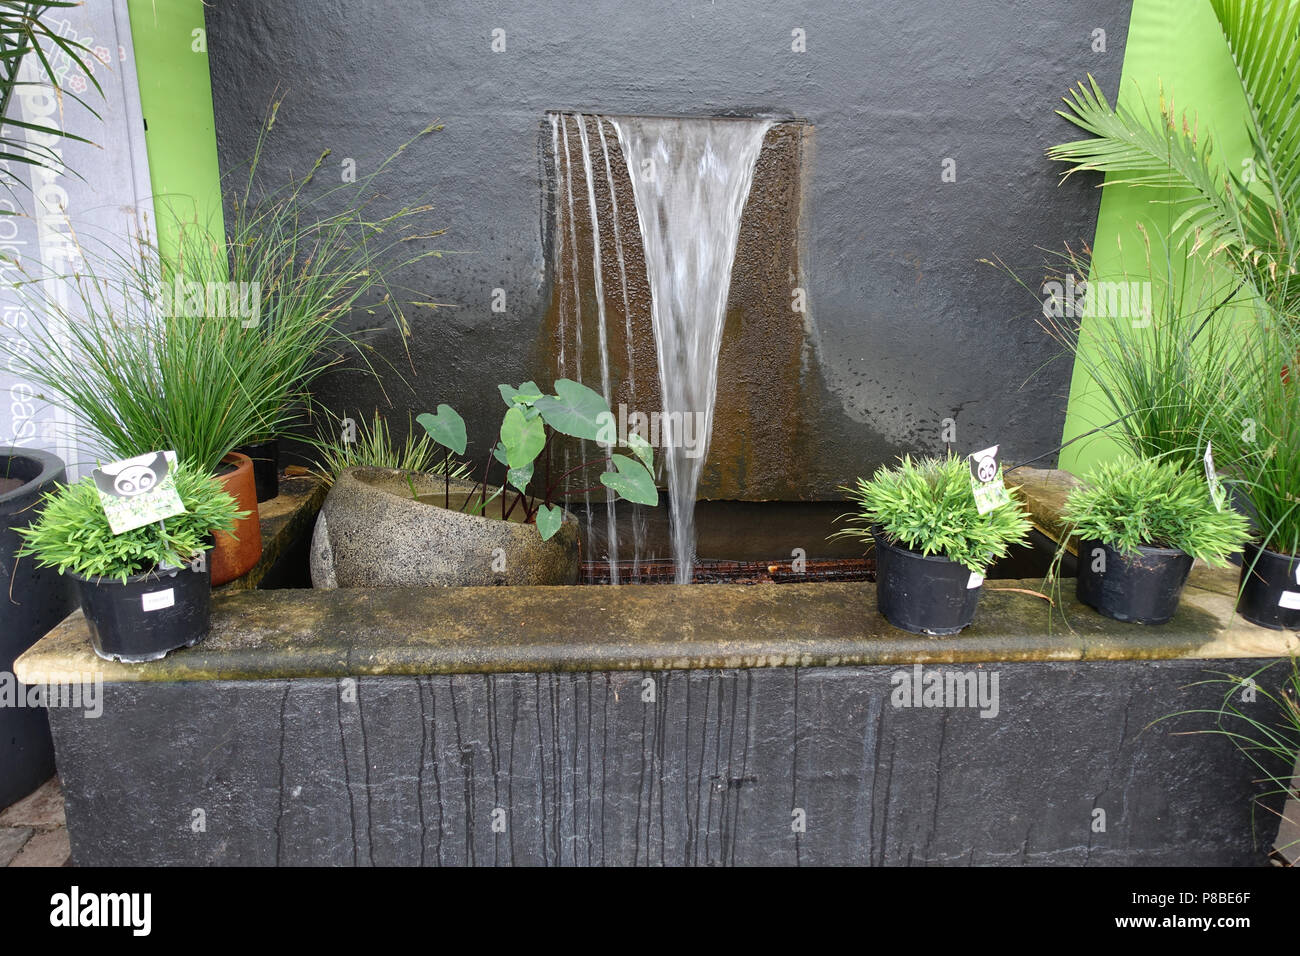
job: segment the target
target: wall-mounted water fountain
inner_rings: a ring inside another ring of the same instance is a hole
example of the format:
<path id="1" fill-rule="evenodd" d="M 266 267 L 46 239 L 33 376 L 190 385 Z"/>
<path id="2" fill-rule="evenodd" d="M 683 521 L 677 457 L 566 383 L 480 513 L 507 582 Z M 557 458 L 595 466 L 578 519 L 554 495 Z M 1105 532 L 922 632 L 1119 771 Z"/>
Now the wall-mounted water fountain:
<path id="1" fill-rule="evenodd" d="M 648 429 L 658 454 L 669 511 L 669 537 L 678 582 L 690 581 L 696 554 L 695 503 L 698 496 L 726 499 L 796 498 L 797 476 L 785 472 L 791 444 L 813 441 L 801 424 L 810 393 L 805 331 L 806 304 L 800 295 L 799 228 L 807 125 L 760 118 L 605 117 L 556 113 L 547 117 L 551 165 L 551 258 L 553 286 L 551 326 L 543 340 L 554 375 L 575 378 L 599 390 L 620 413 L 620 427 Z M 637 562 L 644 554 L 646 515 L 638 508 L 622 516 L 606 501 L 603 517 L 588 521 L 587 555 L 607 558 L 610 581 L 617 581 L 619 557 Z"/>

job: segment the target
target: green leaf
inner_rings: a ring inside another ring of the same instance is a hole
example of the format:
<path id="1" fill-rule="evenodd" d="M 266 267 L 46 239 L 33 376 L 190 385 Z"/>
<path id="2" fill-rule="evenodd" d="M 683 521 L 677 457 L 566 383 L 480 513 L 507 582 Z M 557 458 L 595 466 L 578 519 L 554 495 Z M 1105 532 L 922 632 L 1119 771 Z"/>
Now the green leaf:
<path id="1" fill-rule="evenodd" d="M 526 381 L 517 389 L 505 384 L 497 386 L 508 407 L 512 407 L 516 405 L 530 406 L 539 398 L 543 397 L 544 393 L 533 381 Z"/>
<path id="2" fill-rule="evenodd" d="M 548 540 L 560 529 L 563 518 L 563 510 L 558 506 L 549 506 L 544 504 L 539 506 L 536 516 L 536 525 L 543 541 Z"/>
<path id="3" fill-rule="evenodd" d="M 506 452 L 508 466 L 514 470 L 532 463 L 545 446 L 545 429 L 543 423 L 536 419 L 529 421 L 521 408 L 516 406 L 508 410 L 503 419 L 500 430 L 501 440 Z"/>
<path id="4" fill-rule="evenodd" d="M 652 475 L 640 461 L 615 453 L 612 457 L 618 472 L 605 472 L 600 475 L 600 482 L 615 492 L 621 497 L 631 502 L 648 505 L 658 505 L 658 494 Z"/>
<path id="5" fill-rule="evenodd" d="M 467 443 L 466 427 L 463 419 L 456 411 L 446 404 L 440 404 L 434 414 L 424 413 L 418 416 L 416 420 L 426 431 L 434 441 L 458 455 L 464 453 Z"/>
<path id="6" fill-rule="evenodd" d="M 654 465 L 653 450 L 649 442 L 636 432 L 630 432 L 627 437 L 626 444 L 653 475 Z"/>
<path id="7" fill-rule="evenodd" d="M 525 465 L 519 468 L 511 468 L 507 474 L 507 483 L 517 489 L 521 492 L 526 494 L 528 484 L 532 479 L 534 472 L 534 462 L 530 461 Z"/>
<path id="8" fill-rule="evenodd" d="M 509 467 L 509 464 L 504 445 L 499 442 L 494 447 L 492 453 L 495 459 L 503 465 Z"/>
<path id="9" fill-rule="evenodd" d="M 616 429 L 608 405 L 600 394 L 581 384 L 567 379 L 560 379 L 555 382 L 557 396 L 540 396 L 534 403 L 547 424 L 562 434 L 581 439 L 606 441 L 612 445 Z"/>

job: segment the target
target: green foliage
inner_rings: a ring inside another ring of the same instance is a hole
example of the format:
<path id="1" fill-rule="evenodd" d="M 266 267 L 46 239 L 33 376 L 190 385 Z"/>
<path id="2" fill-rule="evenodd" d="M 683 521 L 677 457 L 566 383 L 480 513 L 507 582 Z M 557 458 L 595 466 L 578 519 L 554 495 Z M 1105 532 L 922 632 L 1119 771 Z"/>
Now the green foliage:
<path id="1" fill-rule="evenodd" d="M 177 223 L 178 250 L 170 255 L 141 238 L 127 251 L 82 245 L 77 273 L 17 282 L 33 318 L 24 338 L 0 341 L 13 369 L 41 385 L 43 398 L 86 420 L 98 442 L 85 449 L 95 457 L 118 459 L 166 448 L 215 470 L 222 457 L 237 446 L 286 432 L 309 402 L 309 385 L 351 351 L 361 354 L 354 335 L 340 331 L 337 324 L 373 292 L 403 329 L 405 321 L 385 278 L 387 272 L 437 252 L 418 253 L 392 265 L 393 252 L 416 238 L 409 221 L 428 207 L 407 207 L 386 217 L 371 217 L 375 177 L 388 161 L 369 177 L 309 196 L 307 191 L 321 162 L 305 175 L 267 193 L 255 193 L 253 181 L 262 144 L 260 138 L 247 188 L 227 198 L 234 209 L 224 243 L 203 224 Z"/>
<path id="2" fill-rule="evenodd" d="M 463 418 L 448 405 L 440 404 L 435 413 L 424 413 L 418 416 L 416 420 L 425 430 L 430 438 L 456 454 L 463 454 L 467 444 L 466 427 Z"/>
<path id="3" fill-rule="evenodd" d="M 347 468 L 370 467 L 444 475 L 444 464 L 450 469 L 449 478 L 460 480 L 466 477 L 469 469 L 462 463 L 453 461 L 448 463 L 431 438 L 411 427 L 403 444 L 394 444 L 386 419 L 376 409 L 370 422 L 358 422 L 354 434 L 345 434 L 341 421 L 335 422 L 331 438 L 320 437 L 310 442 L 315 448 L 318 464 L 312 473 L 328 486 Z M 356 439 L 347 442 L 344 437 Z"/>
<path id="4" fill-rule="evenodd" d="M 544 541 L 559 529 L 563 509 L 550 507 L 558 481 L 545 489 L 538 504 L 528 496 L 528 487 L 534 478 L 536 462 L 549 446 L 548 430 L 574 438 L 593 441 L 607 449 L 617 445 L 615 419 L 603 397 L 587 386 L 564 378 L 555 382 L 556 395 L 547 395 L 531 380 L 517 388 L 504 384 L 497 386 L 507 407 L 491 457 L 507 468 L 506 485 L 517 490 L 527 516 L 535 519 Z M 644 504 L 657 504 L 658 495 L 653 476 L 654 463 L 652 447 L 639 435 L 628 434 L 626 444 L 636 457 L 614 454 L 583 463 L 571 472 L 602 462 L 608 469 L 599 475 L 600 485 L 628 500 Z M 439 405 L 437 414 L 422 413 L 417 419 L 432 440 L 459 455 L 466 447 L 463 419 L 447 405 Z M 478 511 L 489 501 L 485 478 L 484 491 Z M 506 491 L 505 485 L 493 497 Z"/>
<path id="5" fill-rule="evenodd" d="M 87 139 L 52 125 L 26 122 L 11 116 L 14 96 L 21 96 L 21 88 L 36 81 L 19 79 L 24 63 L 36 66 L 31 75 L 42 76 L 52 84 L 57 97 L 67 96 L 86 107 L 93 116 L 99 116 L 82 97 L 67 89 L 49 58 L 61 56 L 102 95 L 102 90 L 92 68 L 94 56 L 88 47 L 76 40 L 63 36 L 46 17 L 48 12 L 80 6 L 84 0 L 46 0 L 42 2 L 24 2 L 20 0 L 0 0 L 0 182 L 11 194 L 24 182 L 11 168 L 12 163 L 66 173 L 58 143 L 60 139 L 88 143 Z M 3 210 L 0 215 L 13 215 L 13 211 Z"/>
<path id="6" fill-rule="evenodd" d="M 562 523 L 563 515 L 563 509 L 558 506 L 550 506 L 543 504 L 538 507 L 536 518 L 536 525 L 542 540 L 549 540 L 559 529 Z"/>
<path id="7" fill-rule="evenodd" d="M 1048 156 L 1071 165 L 1067 173 L 1088 170 L 1115 174 L 1106 183 L 1176 190 L 1174 234 L 1186 239 L 1190 254 L 1203 250 L 1235 272 L 1261 301 L 1294 325 L 1300 311 L 1300 113 L 1296 109 L 1295 65 L 1300 62 L 1300 7 L 1291 0 L 1210 0 L 1236 68 L 1245 103 L 1247 128 L 1254 150 L 1251 166 L 1253 182 L 1244 181 L 1235 161 L 1219 158 L 1209 137 L 1194 121 L 1174 112 L 1173 97 L 1161 96 L 1158 115 L 1139 114 L 1117 104 L 1113 109 L 1092 76 L 1069 94 L 1060 115 L 1092 134 L 1092 138 L 1053 146 Z"/>
<path id="8" fill-rule="evenodd" d="M 980 516 L 972 490 L 968 459 L 952 456 L 915 460 L 905 455 L 897 467 L 880 467 L 870 480 L 858 478 L 855 486 L 843 489 L 858 506 L 858 512 L 845 516 L 858 527 L 844 529 L 836 534 L 872 542 L 871 527 L 879 525 L 891 539 L 925 555 L 940 554 L 980 574 L 996 559 L 1007 554 L 1010 546 L 1026 541 L 1031 525 L 1021 505 L 1014 500 Z"/>
<path id="9" fill-rule="evenodd" d="M 1218 708 L 1183 711 L 1161 717 L 1162 721 L 1189 714 L 1213 717 L 1214 727 L 1189 732 L 1224 736 L 1231 740 L 1259 771 L 1258 780 L 1269 788 L 1255 798 L 1257 805 L 1265 809 L 1265 827 L 1274 832 L 1277 826 L 1277 810 L 1268 805 L 1274 797 L 1281 798 L 1294 795 L 1292 777 L 1300 747 L 1300 660 L 1293 656 L 1289 661 L 1274 661 L 1259 668 L 1247 676 L 1214 671 L 1214 677 L 1201 683 L 1222 685 L 1224 696 Z M 1268 672 L 1279 666 L 1286 667 L 1280 679 Z"/>
<path id="10" fill-rule="evenodd" d="M 1216 456 L 1228 482 L 1246 496 L 1254 509 L 1254 519 L 1261 546 L 1283 554 L 1300 554 L 1300 326 L 1261 320 L 1241 340 L 1242 359 L 1230 368 L 1229 380 L 1211 414 L 1208 429 L 1212 436 Z"/>
<path id="11" fill-rule="evenodd" d="M 124 582 L 128 577 L 166 565 L 179 568 L 208 546 L 204 539 L 214 530 L 233 532 L 236 520 L 248 517 L 248 512 L 239 511 L 235 499 L 226 492 L 220 481 L 198 465 L 181 460 L 173 472 L 179 496 L 187 509 L 186 513 L 114 536 L 92 478 L 87 477 L 76 483 L 63 486 L 43 496 L 41 514 L 29 527 L 18 529 L 25 541 L 18 555 L 35 557 L 39 567 L 54 566 L 61 573 L 72 572 L 90 579 L 113 578 Z"/>
<path id="12" fill-rule="evenodd" d="M 1226 565 L 1226 556 L 1239 550 L 1249 537 L 1249 525 L 1245 517 L 1225 505 L 1222 511 L 1215 506 L 1203 472 L 1174 461 L 1125 458 L 1098 466 L 1087 478 L 1085 485 L 1074 489 L 1068 497 L 1063 515 L 1074 533 L 1086 540 L 1097 539 L 1125 554 L 1136 553 L 1138 545 L 1173 548 L 1217 566 Z"/>
<path id="13" fill-rule="evenodd" d="M 619 496 L 635 503 L 650 505 L 657 505 L 658 497 L 657 490 L 652 476 L 642 462 L 619 454 L 613 454 L 612 458 L 617 470 L 613 472 L 607 471 L 600 475 L 601 483 L 616 492 Z"/>
<path id="14" fill-rule="evenodd" d="M 1190 466 L 1198 464 L 1205 448 L 1207 419 L 1227 383 L 1238 335 L 1231 313 L 1214 312 L 1230 292 L 1221 281 L 1195 279 L 1167 246 L 1154 257 L 1148 244 L 1145 273 L 1134 276 L 1122 274 L 1109 286 L 1089 285 L 1084 316 L 1049 295 L 1035 319 L 1089 377 L 1099 391 L 1101 420 L 1096 423 L 1137 458 L 1173 458 Z M 1069 280 L 1081 289 L 1092 273 L 1091 257 L 1068 249 L 1056 258 L 1047 280 L 1063 288 Z M 1138 289 L 1151 288 L 1150 315 L 1138 315 L 1130 300 L 1130 315 L 1113 315 L 1099 288 Z M 985 261 L 1000 267 L 1036 299 L 1040 294 L 999 262 Z"/>

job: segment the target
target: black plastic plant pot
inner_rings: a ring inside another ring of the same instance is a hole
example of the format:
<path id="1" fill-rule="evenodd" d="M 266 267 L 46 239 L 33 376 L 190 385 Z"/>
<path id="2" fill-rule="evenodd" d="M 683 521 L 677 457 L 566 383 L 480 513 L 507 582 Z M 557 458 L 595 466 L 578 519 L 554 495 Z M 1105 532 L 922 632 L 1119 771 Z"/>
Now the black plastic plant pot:
<path id="1" fill-rule="evenodd" d="M 1237 605 L 1237 612 L 1248 621 L 1267 628 L 1283 630 L 1300 630 L 1300 555 L 1287 555 L 1262 548 L 1252 542 L 1245 545 L 1241 576 L 1242 586 Z"/>
<path id="2" fill-rule="evenodd" d="M 1115 620 L 1156 626 L 1168 622 L 1176 613 L 1183 589 L 1193 564 L 1193 558 L 1180 550 L 1139 545 L 1137 554 L 1123 554 L 1098 539 L 1080 540 L 1076 592 L 1080 602 Z"/>
<path id="3" fill-rule="evenodd" d="M 77 584 L 94 650 L 101 658 L 136 663 L 161 659 L 171 651 L 196 644 L 208 633 L 211 601 L 210 567 L 205 560 L 198 571 L 188 566 L 180 570 L 154 571 L 129 577 L 125 583 L 110 578 L 90 579 L 70 574 Z"/>
<path id="4" fill-rule="evenodd" d="M 891 624 L 909 632 L 936 635 L 956 634 L 972 622 L 978 604 L 983 578 L 961 564 L 940 555 L 926 556 L 891 541 L 882 529 L 874 527 L 878 604 L 880 611 Z"/>
<path id="5" fill-rule="evenodd" d="M 14 660 L 76 608 L 73 585 L 53 568 L 38 568 L 34 559 L 14 557 L 22 542 L 18 530 L 29 525 L 38 516 L 41 497 L 67 478 L 64 463 L 53 455 L 38 450 L 0 446 L 0 680 L 12 680 Z M 0 809 L 29 794 L 54 773 L 54 753 L 44 708 L 0 706 Z"/>
<path id="6" fill-rule="evenodd" d="M 234 451 L 247 456 L 252 460 L 257 499 L 259 503 L 276 498 L 279 492 L 280 446 L 279 437 L 275 437 L 265 441 L 248 444 L 238 447 Z"/>

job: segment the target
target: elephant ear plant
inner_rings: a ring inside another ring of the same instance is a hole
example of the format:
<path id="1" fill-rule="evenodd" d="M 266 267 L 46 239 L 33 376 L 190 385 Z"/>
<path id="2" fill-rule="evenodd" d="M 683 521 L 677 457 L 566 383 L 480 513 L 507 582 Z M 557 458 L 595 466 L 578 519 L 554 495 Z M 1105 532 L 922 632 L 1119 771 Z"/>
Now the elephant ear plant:
<path id="1" fill-rule="evenodd" d="M 853 487 L 843 489 L 859 510 L 845 517 L 856 526 L 837 532 L 838 536 L 856 537 L 874 543 L 877 559 L 878 597 L 881 611 L 893 625 L 918 633 L 955 634 L 972 621 L 986 569 L 1027 537 L 1031 526 L 1021 505 L 1013 499 L 981 515 L 976 502 L 967 458 L 950 456 L 915 460 L 905 455 L 896 467 L 880 467 L 870 480 L 859 478 Z"/>
<path id="2" fill-rule="evenodd" d="M 653 452 L 649 442 L 635 432 L 629 433 L 623 444 L 631 454 L 607 453 L 585 461 L 552 478 L 547 457 L 545 476 L 535 475 L 538 459 L 547 451 L 555 433 L 610 449 L 618 445 L 616 420 L 604 398 L 587 386 L 561 378 L 555 382 L 555 394 L 546 394 L 531 380 L 516 388 L 503 384 L 498 387 L 507 407 L 499 431 L 499 439 L 485 460 L 481 478 L 461 508 L 482 514 L 490 502 L 501 496 L 502 517 L 507 519 L 516 507 L 522 508 L 525 521 L 534 521 L 543 540 L 549 540 L 560 528 L 564 517 L 563 498 L 604 488 L 633 503 L 657 505 Z M 417 421 L 435 442 L 447 450 L 443 473 L 450 474 L 450 455 L 464 455 L 468 443 L 464 420 L 452 407 L 441 403 L 435 412 L 417 416 Z M 599 485 L 559 493 L 563 482 L 571 475 L 599 465 L 606 468 L 599 476 Z M 507 469 L 504 483 L 489 495 L 489 472 L 494 460 Z M 529 493 L 536 480 L 540 480 L 539 493 Z"/>
<path id="3" fill-rule="evenodd" d="M 1174 615 L 1193 561 L 1199 559 L 1216 566 L 1226 566 L 1227 556 L 1240 550 L 1249 537 L 1249 521 L 1208 488 L 1205 474 L 1173 460 L 1124 458 L 1098 466 L 1068 497 L 1063 513 L 1069 531 L 1079 539 L 1079 569 L 1076 592 L 1080 601 L 1117 620 L 1151 624 L 1165 623 Z"/>
<path id="4" fill-rule="evenodd" d="M 171 473 L 185 513 L 114 535 L 93 479 L 88 477 L 45 495 L 38 520 L 19 532 L 25 540 L 18 556 L 32 557 L 41 567 L 53 567 L 75 580 L 96 652 L 104 658 L 131 661 L 156 660 L 177 647 L 193 645 L 207 633 L 211 585 L 207 558 L 214 531 L 230 532 L 245 514 L 205 466 L 181 460 Z"/>

